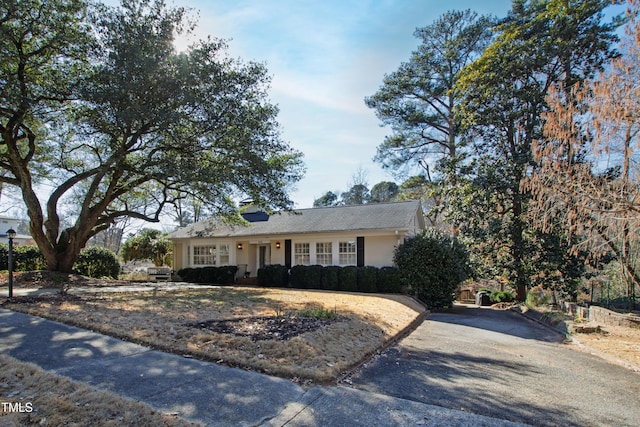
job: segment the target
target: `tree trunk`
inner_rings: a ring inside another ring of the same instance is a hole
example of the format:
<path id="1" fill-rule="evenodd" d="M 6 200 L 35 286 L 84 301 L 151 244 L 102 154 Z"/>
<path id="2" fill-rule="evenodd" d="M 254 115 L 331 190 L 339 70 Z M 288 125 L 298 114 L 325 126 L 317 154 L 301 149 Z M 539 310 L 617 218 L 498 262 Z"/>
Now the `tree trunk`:
<path id="1" fill-rule="evenodd" d="M 513 217 L 510 229 L 512 245 L 511 251 L 513 259 L 515 278 L 516 296 L 516 300 L 520 302 L 524 302 L 526 298 L 528 280 L 524 265 L 524 258 L 525 254 L 524 245 L 523 232 L 524 226 L 522 220 L 522 202 L 519 187 L 517 192 L 514 188 L 513 199 L 513 204 L 512 211 Z"/>

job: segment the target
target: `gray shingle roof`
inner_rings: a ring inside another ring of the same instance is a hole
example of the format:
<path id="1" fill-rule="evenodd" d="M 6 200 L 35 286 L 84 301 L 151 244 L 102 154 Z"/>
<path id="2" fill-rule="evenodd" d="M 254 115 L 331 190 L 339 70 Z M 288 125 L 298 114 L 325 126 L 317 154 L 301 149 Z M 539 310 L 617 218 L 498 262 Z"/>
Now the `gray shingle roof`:
<path id="1" fill-rule="evenodd" d="M 421 206 L 419 201 L 319 208 L 294 210 L 292 213 L 280 212 L 271 215 L 267 221 L 251 223 L 247 226 L 234 226 L 225 224 L 217 218 L 210 218 L 178 230 L 170 234 L 169 238 L 175 239 L 197 237 L 243 237 L 288 234 L 296 234 L 366 230 L 401 230 L 413 229 L 416 214 L 421 215 Z"/>

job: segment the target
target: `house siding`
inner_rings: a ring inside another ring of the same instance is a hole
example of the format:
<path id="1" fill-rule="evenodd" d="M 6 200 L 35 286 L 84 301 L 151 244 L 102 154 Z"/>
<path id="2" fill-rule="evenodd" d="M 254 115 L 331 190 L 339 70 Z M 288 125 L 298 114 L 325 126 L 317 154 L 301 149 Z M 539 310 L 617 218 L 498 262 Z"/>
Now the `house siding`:
<path id="1" fill-rule="evenodd" d="M 404 233 L 396 234 L 389 232 L 383 235 L 368 232 L 364 237 L 356 234 L 322 234 L 318 233 L 305 235 L 278 236 L 267 239 L 263 238 L 252 240 L 241 240 L 210 238 L 194 238 L 174 243 L 174 269 L 177 270 L 188 267 L 202 267 L 206 265 L 194 265 L 193 261 L 194 247 L 225 244 L 229 246 L 229 265 L 236 265 L 249 272 L 251 276 L 256 276 L 258 267 L 260 251 L 260 246 L 267 246 L 266 264 L 278 264 L 290 267 L 296 265 L 293 253 L 295 243 L 308 243 L 310 248 L 309 261 L 311 265 L 318 264 L 316 249 L 316 243 L 332 243 L 332 265 L 342 265 L 339 261 L 339 243 L 347 241 L 356 243 L 356 258 L 351 265 L 384 267 L 393 265 L 393 255 L 395 248 L 404 240 Z M 240 243 L 242 250 L 237 247 Z M 279 249 L 276 243 L 280 243 Z"/>

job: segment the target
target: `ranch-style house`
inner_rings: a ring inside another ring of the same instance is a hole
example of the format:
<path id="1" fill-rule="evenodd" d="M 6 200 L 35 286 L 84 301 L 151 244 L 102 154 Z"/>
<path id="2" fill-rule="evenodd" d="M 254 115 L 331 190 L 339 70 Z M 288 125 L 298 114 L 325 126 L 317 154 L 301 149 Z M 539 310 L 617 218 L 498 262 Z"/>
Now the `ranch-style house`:
<path id="1" fill-rule="evenodd" d="M 216 218 L 210 218 L 177 230 L 169 235 L 173 243 L 173 270 L 211 266 L 238 265 L 238 276 L 255 277 L 259 268 L 273 264 L 281 264 L 290 268 L 296 265 L 376 266 L 381 267 L 393 265 L 393 250 L 407 238 L 421 232 L 425 227 L 420 201 L 401 202 L 301 209 L 290 212 L 278 212 L 270 215 L 258 209 L 250 209 L 243 214 L 247 225 L 229 225 Z"/>

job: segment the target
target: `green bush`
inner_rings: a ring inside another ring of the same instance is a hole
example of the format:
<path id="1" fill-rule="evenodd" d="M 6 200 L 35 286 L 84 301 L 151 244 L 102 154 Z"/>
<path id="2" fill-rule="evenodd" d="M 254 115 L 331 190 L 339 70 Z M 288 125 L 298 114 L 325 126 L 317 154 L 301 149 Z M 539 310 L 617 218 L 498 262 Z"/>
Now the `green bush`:
<path id="1" fill-rule="evenodd" d="M 217 267 L 209 266 L 201 269 L 198 283 L 207 284 L 219 284 L 219 272 Z"/>
<path id="2" fill-rule="evenodd" d="M 299 289 L 306 287 L 305 282 L 305 276 L 306 272 L 305 270 L 305 266 L 301 265 L 296 265 L 291 268 L 290 273 L 290 287 Z"/>
<path id="3" fill-rule="evenodd" d="M 14 256 L 13 263 L 14 271 L 34 271 L 46 269 L 46 262 L 41 252 L 37 246 L 33 245 L 14 245 Z M 8 270 L 8 244 L 0 244 L 0 270 Z"/>
<path id="4" fill-rule="evenodd" d="M 411 293 L 431 308 L 448 307 L 453 304 L 455 290 L 458 285 L 470 277 L 469 256 L 464 246 L 454 238 L 434 230 L 428 230 L 423 233 L 410 238 L 397 248 L 394 254 L 394 261 L 400 272 L 401 281 L 408 286 Z"/>
<path id="5" fill-rule="evenodd" d="M 207 266 L 209 267 L 193 268 L 185 268 L 178 271 L 177 275 L 183 280 L 190 283 L 209 284 L 215 284 L 220 285 L 233 284 L 235 281 L 235 276 L 238 270 L 238 266 L 219 266 L 221 267 Z"/>
<path id="6" fill-rule="evenodd" d="M 95 278 L 109 277 L 117 280 L 121 268 L 115 253 L 105 248 L 94 246 L 82 250 L 74 265 L 74 270 L 79 274 Z"/>
<path id="7" fill-rule="evenodd" d="M 364 267 L 357 267 L 357 287 L 359 292 L 374 293 L 377 291 L 377 277 L 378 269 L 375 267 L 368 266 Z"/>
<path id="8" fill-rule="evenodd" d="M 238 267 L 229 265 L 230 266 L 223 266 L 219 267 L 219 273 L 218 280 L 220 284 L 231 284 L 235 283 L 236 275 L 238 271 Z"/>
<path id="9" fill-rule="evenodd" d="M 341 267 L 337 266 L 325 266 L 322 271 L 322 289 L 327 290 L 339 290 L 339 278 Z"/>
<path id="10" fill-rule="evenodd" d="M 293 266 L 291 270 L 290 281 L 291 287 L 302 289 L 321 289 L 322 281 L 323 267 L 319 265 L 304 266 L 304 265 Z"/>
<path id="11" fill-rule="evenodd" d="M 490 299 L 492 303 L 508 302 L 512 302 L 515 301 L 515 296 L 513 292 L 507 291 L 503 292 L 501 291 L 494 291 L 490 293 Z"/>
<path id="12" fill-rule="evenodd" d="M 346 266 L 341 269 L 339 277 L 339 290 L 346 291 L 357 292 L 358 288 L 357 273 L 357 267 L 353 266 Z"/>
<path id="13" fill-rule="evenodd" d="M 178 270 L 177 274 L 180 278 L 182 280 L 186 282 L 195 283 L 194 277 L 196 274 L 196 269 L 192 268 L 184 268 L 179 270 Z"/>
<path id="14" fill-rule="evenodd" d="M 532 291 L 528 291 L 525 301 L 525 305 L 530 308 L 535 308 L 540 306 L 549 304 L 550 300 L 549 296 L 543 293 Z"/>
<path id="15" fill-rule="evenodd" d="M 383 293 L 400 293 L 402 289 L 400 276 L 398 268 L 392 267 L 383 267 L 379 269 L 377 276 L 377 291 Z"/>
<path id="16" fill-rule="evenodd" d="M 323 271 L 324 267 L 320 265 L 313 265 L 307 266 L 305 278 L 306 286 L 309 289 L 322 289 L 322 279 Z"/>
<path id="17" fill-rule="evenodd" d="M 289 276 L 287 267 L 283 265 L 277 264 L 272 265 L 268 265 L 264 267 L 259 269 L 257 275 L 259 284 L 262 286 L 287 287 L 289 283 Z"/>

